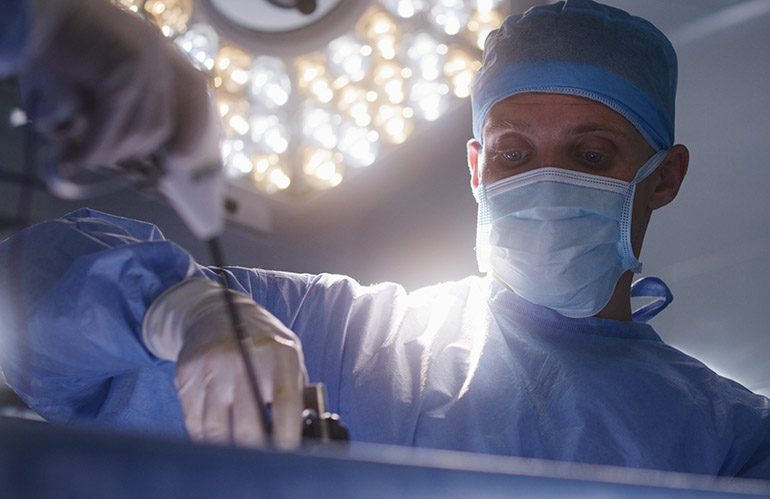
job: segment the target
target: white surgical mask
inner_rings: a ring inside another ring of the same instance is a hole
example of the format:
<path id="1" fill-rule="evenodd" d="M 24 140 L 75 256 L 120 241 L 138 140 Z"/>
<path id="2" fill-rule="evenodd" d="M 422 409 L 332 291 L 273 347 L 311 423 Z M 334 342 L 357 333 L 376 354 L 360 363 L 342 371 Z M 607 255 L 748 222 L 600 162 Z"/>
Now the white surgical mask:
<path id="1" fill-rule="evenodd" d="M 659 166 L 668 151 L 664 150 L 656 153 L 642 166 L 631 182 L 556 168 L 540 168 L 478 187 L 479 211 L 477 234 L 477 259 L 481 272 L 490 272 L 521 297 L 533 303 L 550 308 L 568 317 L 586 317 L 594 315 L 604 308 L 610 299 L 620 276 L 627 270 L 640 273 L 642 265 L 633 253 L 630 236 L 632 208 L 635 186 Z"/>

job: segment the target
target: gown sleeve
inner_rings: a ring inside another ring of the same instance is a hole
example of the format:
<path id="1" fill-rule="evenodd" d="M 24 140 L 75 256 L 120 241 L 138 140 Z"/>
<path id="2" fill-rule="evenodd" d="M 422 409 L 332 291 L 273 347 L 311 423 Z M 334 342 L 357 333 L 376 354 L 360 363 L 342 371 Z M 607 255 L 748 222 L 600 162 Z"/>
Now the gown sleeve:
<path id="1" fill-rule="evenodd" d="M 0 4 L 0 77 L 6 76 L 14 72 L 19 62 L 25 44 L 27 28 L 27 6 L 25 0 L 3 0 Z"/>
<path id="2" fill-rule="evenodd" d="M 0 306 L 3 310 L 0 328 L 0 363 L 8 383 L 30 406 L 49 421 L 64 423 L 86 419 L 119 421 L 131 426 L 136 418 L 150 420 L 162 404 L 151 400 L 151 393 L 174 397 L 172 364 L 152 356 L 141 339 L 141 326 L 146 308 L 167 288 L 193 275 L 215 278 L 212 272 L 196 264 L 192 257 L 178 245 L 166 240 L 154 225 L 82 209 L 57 220 L 42 223 L 13 236 L 0 244 Z M 173 400 L 166 417 L 178 430 L 181 420 L 177 400 Z"/>

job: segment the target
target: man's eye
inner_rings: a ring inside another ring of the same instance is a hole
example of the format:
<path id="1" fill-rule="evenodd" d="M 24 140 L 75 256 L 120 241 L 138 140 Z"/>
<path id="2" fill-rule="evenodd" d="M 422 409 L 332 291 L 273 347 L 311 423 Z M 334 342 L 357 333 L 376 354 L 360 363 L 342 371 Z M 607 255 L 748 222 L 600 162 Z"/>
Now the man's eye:
<path id="1" fill-rule="evenodd" d="M 601 154 L 597 152 L 593 151 L 590 151 L 583 153 L 583 158 L 589 163 L 593 164 L 597 164 L 601 162 L 604 158 L 605 157 Z"/>
<path id="2" fill-rule="evenodd" d="M 509 151 L 504 153 L 503 154 L 503 155 L 507 160 L 516 162 L 522 160 L 524 156 L 522 152 L 523 151 Z"/>

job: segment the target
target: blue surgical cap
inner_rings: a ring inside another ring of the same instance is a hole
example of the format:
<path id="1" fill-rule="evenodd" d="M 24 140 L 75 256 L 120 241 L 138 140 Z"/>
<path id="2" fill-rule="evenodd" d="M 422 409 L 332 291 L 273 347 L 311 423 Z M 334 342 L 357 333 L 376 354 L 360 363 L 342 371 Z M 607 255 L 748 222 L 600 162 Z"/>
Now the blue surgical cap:
<path id="1" fill-rule="evenodd" d="M 647 20 L 629 15 L 624 11 L 588 0 L 566 0 L 551 5 L 535 7 L 522 14 L 510 16 L 486 39 L 482 66 L 474 78 L 471 90 L 474 135 L 479 141 L 485 117 L 494 104 L 512 95 L 527 92 L 545 92 L 581 96 L 603 103 L 629 120 L 655 151 L 670 148 L 674 140 L 674 113 L 677 76 L 677 61 L 675 51 L 667 38 Z"/>

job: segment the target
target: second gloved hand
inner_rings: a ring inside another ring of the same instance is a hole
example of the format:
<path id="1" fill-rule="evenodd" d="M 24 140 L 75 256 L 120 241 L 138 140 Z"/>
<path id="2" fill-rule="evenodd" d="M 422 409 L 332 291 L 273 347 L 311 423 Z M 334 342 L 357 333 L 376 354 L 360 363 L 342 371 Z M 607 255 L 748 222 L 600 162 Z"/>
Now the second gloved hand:
<path id="1" fill-rule="evenodd" d="M 223 295 L 223 287 L 205 279 L 189 279 L 170 289 L 155 301 L 146 314 L 143 327 L 144 340 L 149 350 L 160 358 L 177 361 L 175 380 L 188 432 L 193 439 L 217 443 L 234 443 L 247 446 L 264 446 L 268 437 L 263 431 L 262 416 L 257 409 Z M 302 390 L 307 380 L 300 340 L 274 316 L 243 294 L 228 291 L 234 298 L 248 337 L 245 344 L 255 368 L 261 395 L 264 401 L 271 404 L 272 426 L 272 442 L 278 449 L 294 449 L 300 444 L 301 432 Z"/>
<path id="2" fill-rule="evenodd" d="M 219 131 L 217 118 L 207 92 L 206 77 L 192 66 L 180 51 L 164 38 L 158 29 L 136 16 L 119 9 L 106 0 L 29 0 L 31 16 L 28 39 L 18 68 L 21 94 L 30 119 L 59 151 L 62 173 L 66 176 L 83 171 L 98 171 L 120 162 L 144 159 L 163 148 L 171 161 L 187 163 L 202 156 L 212 156 L 204 164 L 217 163 Z"/>

